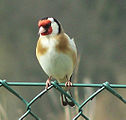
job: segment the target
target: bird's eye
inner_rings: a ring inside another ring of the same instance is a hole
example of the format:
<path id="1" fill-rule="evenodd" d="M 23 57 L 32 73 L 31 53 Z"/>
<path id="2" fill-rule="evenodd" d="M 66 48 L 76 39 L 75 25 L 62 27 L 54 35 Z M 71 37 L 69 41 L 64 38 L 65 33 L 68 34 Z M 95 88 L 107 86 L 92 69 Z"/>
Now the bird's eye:
<path id="1" fill-rule="evenodd" d="M 51 25 L 51 23 L 49 23 L 45 25 L 44 28 L 49 28 Z"/>

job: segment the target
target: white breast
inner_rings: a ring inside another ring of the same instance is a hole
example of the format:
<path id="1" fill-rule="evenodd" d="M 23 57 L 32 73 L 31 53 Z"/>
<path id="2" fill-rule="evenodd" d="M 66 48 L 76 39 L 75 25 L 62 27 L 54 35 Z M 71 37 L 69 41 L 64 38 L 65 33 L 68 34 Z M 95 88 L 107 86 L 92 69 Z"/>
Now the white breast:
<path id="1" fill-rule="evenodd" d="M 73 65 L 72 58 L 66 54 L 60 52 L 60 53 L 56 51 L 55 47 L 56 43 L 56 40 L 55 39 L 47 40 L 48 39 L 44 40 L 43 39 L 42 44 L 45 46 L 49 48 L 46 54 L 42 55 L 39 59 L 40 64 L 43 69 L 48 76 L 51 76 L 56 79 L 59 80 L 63 79 L 66 75 L 67 75 L 69 79 L 72 74 L 73 70 Z M 61 81 L 60 81 L 58 82 L 63 82 Z"/>

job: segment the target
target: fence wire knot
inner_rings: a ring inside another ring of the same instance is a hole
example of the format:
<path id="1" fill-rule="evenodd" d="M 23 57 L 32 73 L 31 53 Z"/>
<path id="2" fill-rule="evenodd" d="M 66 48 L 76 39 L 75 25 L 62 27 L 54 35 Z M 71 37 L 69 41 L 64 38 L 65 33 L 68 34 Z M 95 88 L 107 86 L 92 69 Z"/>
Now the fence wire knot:
<path id="1" fill-rule="evenodd" d="M 11 86 L 46 86 L 46 83 L 27 82 L 6 82 L 6 80 L 0 80 L 0 87 L 2 87 L 2 86 L 8 90 L 10 92 L 20 99 L 26 106 L 26 112 L 18 119 L 21 120 L 22 120 L 27 117 L 28 113 L 29 114 L 34 118 L 37 120 L 41 120 L 40 119 L 36 114 L 32 112 L 31 108 L 33 103 L 38 99 L 44 95 L 48 91 L 54 87 L 56 89 L 63 94 L 64 94 L 72 100 L 78 108 L 78 112 L 72 120 L 77 120 L 80 116 L 86 120 L 90 120 L 89 119 L 88 117 L 84 115 L 82 108 L 91 100 L 104 90 L 106 89 L 108 91 L 115 96 L 124 103 L 126 104 L 126 99 L 125 99 L 118 93 L 112 88 L 126 88 L 126 85 L 116 84 L 109 84 L 109 82 L 106 82 L 102 84 L 84 84 L 80 83 L 82 84 L 75 83 L 71 86 L 74 87 L 96 87 L 100 89 L 97 90 L 90 96 L 80 104 L 73 98 L 68 95 L 70 94 L 68 94 L 61 88 L 65 86 L 65 84 L 63 83 L 57 83 L 56 81 L 52 82 L 51 81 L 51 86 L 48 87 L 48 89 L 45 89 L 38 94 L 30 101 L 29 102 L 27 101 L 14 90 Z"/>

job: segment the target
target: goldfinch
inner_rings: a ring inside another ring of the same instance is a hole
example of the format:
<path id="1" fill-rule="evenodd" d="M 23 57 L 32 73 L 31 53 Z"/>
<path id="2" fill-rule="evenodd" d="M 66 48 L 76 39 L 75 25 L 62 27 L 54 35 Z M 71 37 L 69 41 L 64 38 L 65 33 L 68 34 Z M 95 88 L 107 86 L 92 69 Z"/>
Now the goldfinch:
<path id="1" fill-rule="evenodd" d="M 56 79 L 59 83 L 65 83 L 65 85 L 66 87 L 63 88 L 71 97 L 70 86 L 72 86 L 71 79 L 72 74 L 76 64 L 77 56 L 77 51 L 76 46 L 73 39 L 70 39 L 70 38 L 64 31 L 59 21 L 52 17 L 47 17 L 38 21 L 39 32 L 37 33 L 40 35 L 37 43 L 36 51 L 36 55 L 39 62 L 41 66 L 44 71 L 49 77 L 47 81 L 46 82 L 46 90 L 51 84 L 51 82 L 50 82 L 52 78 Z M 61 95 L 62 105 L 64 106 L 69 105 L 73 108 L 74 104 L 69 98 L 62 94 Z"/>

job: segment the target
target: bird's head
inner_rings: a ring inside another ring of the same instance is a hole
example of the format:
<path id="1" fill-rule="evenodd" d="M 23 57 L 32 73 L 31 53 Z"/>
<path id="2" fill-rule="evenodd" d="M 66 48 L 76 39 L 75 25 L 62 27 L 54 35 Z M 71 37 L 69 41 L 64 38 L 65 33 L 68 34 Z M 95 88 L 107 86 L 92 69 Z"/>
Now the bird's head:
<path id="1" fill-rule="evenodd" d="M 51 36 L 59 34 L 61 33 L 61 25 L 55 18 L 51 17 L 45 17 L 47 18 L 42 18 L 42 19 L 38 21 L 39 32 L 37 33 L 40 34 L 42 36 L 43 36 L 53 35 Z"/>

